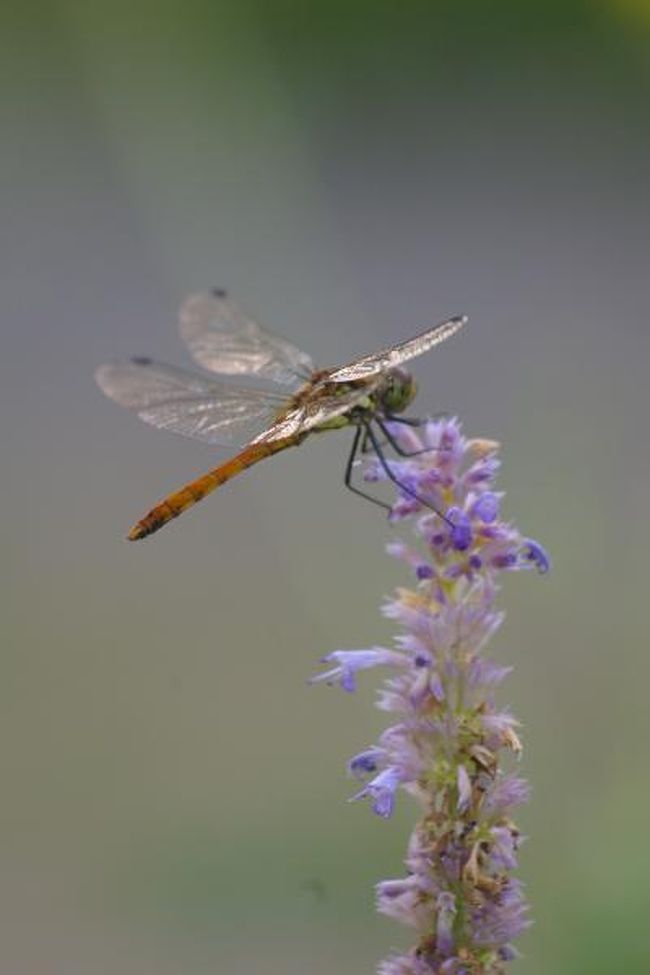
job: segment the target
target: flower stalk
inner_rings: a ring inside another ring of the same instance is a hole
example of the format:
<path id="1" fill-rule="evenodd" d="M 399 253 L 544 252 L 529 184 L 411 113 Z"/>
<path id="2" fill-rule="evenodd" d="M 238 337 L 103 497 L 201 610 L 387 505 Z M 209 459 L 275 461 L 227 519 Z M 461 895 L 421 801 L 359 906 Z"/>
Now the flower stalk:
<path id="1" fill-rule="evenodd" d="M 390 515 L 392 522 L 410 521 L 416 538 L 410 544 L 396 538 L 388 546 L 389 553 L 405 562 L 414 575 L 414 588 L 400 589 L 384 606 L 384 615 L 400 626 L 394 647 L 334 651 L 322 659 L 329 669 L 313 679 L 354 691 L 359 672 L 381 665 L 391 672 L 380 689 L 377 706 L 392 717 L 377 743 L 349 760 L 349 773 L 364 783 L 353 799 L 369 798 L 373 812 L 386 819 L 392 814 L 400 787 L 416 798 L 422 812 L 408 843 L 405 877 L 377 883 L 377 910 L 416 930 L 417 940 L 411 951 L 381 961 L 378 975 L 500 975 L 517 953 L 511 942 L 530 924 L 521 884 L 514 876 L 521 837 L 512 810 L 529 799 L 528 783 L 513 770 L 522 748 L 515 716 L 495 704 L 495 690 L 512 669 L 486 658 L 485 647 L 504 619 L 496 604 L 501 573 L 533 568 L 545 573 L 551 565 L 543 548 L 500 517 L 502 494 L 493 488 L 499 465 L 496 442 L 465 439 L 456 419 L 427 422 L 419 431 L 394 422 L 390 431 L 408 458 L 390 461 L 391 471 L 402 484 Z M 372 462 L 364 474 L 369 482 L 387 478 L 381 463 Z"/>

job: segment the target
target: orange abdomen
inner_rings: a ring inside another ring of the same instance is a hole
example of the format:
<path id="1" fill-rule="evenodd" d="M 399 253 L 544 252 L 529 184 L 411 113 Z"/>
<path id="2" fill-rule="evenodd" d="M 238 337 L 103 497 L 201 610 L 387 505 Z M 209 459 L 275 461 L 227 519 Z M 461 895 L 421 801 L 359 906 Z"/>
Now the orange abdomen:
<path id="1" fill-rule="evenodd" d="M 237 455 L 218 467 L 189 483 L 179 490 L 169 495 L 159 503 L 131 528 L 127 536 L 128 540 L 139 540 L 155 532 L 223 484 L 257 462 L 299 442 L 299 438 L 294 437 L 248 445 Z"/>

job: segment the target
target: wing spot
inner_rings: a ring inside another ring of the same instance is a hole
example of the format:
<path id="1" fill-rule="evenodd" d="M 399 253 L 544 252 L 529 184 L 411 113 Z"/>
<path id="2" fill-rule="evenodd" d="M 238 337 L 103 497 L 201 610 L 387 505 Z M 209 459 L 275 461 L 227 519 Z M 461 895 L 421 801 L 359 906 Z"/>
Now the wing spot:
<path id="1" fill-rule="evenodd" d="M 225 289 L 218 287 L 214 287 L 212 290 L 212 296 L 223 299 L 227 298 L 227 293 Z"/>
<path id="2" fill-rule="evenodd" d="M 141 366 L 150 366 L 153 364 L 153 360 L 149 357 L 143 356 L 133 356 L 130 361 L 134 364 Z"/>

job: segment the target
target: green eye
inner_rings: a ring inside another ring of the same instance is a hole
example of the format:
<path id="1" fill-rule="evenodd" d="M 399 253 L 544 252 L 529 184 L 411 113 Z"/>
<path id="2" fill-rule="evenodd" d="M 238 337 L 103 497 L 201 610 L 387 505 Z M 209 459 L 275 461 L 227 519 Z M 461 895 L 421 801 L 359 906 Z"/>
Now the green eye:
<path id="1" fill-rule="evenodd" d="M 387 411 L 395 413 L 403 411 L 410 403 L 414 397 L 416 392 L 416 384 L 412 377 L 406 373 L 396 373 L 393 374 L 384 394 L 384 406 Z"/>

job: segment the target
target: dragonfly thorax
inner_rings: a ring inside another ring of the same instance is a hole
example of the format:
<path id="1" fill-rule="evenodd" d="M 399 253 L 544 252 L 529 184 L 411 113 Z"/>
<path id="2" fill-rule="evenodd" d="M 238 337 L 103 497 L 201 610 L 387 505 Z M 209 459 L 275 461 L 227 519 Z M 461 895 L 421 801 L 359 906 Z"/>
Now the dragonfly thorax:
<path id="1" fill-rule="evenodd" d="M 405 370 L 396 368 L 387 372 L 377 393 L 377 397 L 382 411 L 387 414 L 400 413 L 408 407 L 416 395 L 417 385 L 412 375 Z"/>

